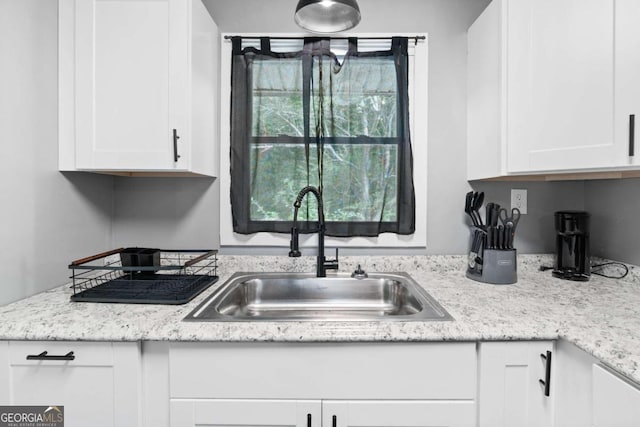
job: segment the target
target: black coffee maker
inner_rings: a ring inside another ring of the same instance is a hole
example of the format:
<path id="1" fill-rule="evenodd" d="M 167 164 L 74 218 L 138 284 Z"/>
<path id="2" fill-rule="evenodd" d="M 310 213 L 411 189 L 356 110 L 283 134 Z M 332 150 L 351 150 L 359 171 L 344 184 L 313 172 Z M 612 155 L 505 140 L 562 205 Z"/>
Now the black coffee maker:
<path id="1" fill-rule="evenodd" d="M 556 255 L 554 269 L 551 275 L 562 279 L 578 281 L 589 281 L 591 272 L 590 263 L 589 224 L 590 216 L 587 212 L 581 211 L 560 211 L 555 213 L 556 245 Z"/>

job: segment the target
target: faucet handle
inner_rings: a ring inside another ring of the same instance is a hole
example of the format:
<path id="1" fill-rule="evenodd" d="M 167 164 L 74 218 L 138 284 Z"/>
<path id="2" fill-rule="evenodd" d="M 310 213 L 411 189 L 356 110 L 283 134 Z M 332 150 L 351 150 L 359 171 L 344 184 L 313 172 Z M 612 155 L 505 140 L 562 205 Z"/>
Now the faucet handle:
<path id="1" fill-rule="evenodd" d="M 336 258 L 333 260 L 325 260 L 324 262 L 324 266 L 325 270 L 338 270 L 339 268 L 338 255 L 338 249 L 336 246 Z"/>

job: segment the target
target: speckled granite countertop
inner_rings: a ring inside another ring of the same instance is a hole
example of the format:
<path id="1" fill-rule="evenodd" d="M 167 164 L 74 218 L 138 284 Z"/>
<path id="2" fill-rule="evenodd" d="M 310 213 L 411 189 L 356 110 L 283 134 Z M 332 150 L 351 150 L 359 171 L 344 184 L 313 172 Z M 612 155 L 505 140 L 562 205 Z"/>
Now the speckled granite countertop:
<path id="1" fill-rule="evenodd" d="M 552 265 L 552 257 L 528 255 L 519 257 L 518 284 L 500 286 L 478 283 L 464 277 L 465 258 L 460 256 L 341 257 L 339 271 L 350 272 L 359 262 L 368 272 L 407 272 L 431 294 L 456 320 L 451 322 L 250 322 L 218 323 L 213 322 L 193 323 L 180 321 L 235 271 L 314 271 L 315 256 L 292 259 L 285 257 L 219 256 L 219 282 L 184 306 L 77 303 L 68 301 L 72 291 L 69 286 L 60 287 L 8 305 L 0 307 L 0 340 L 71 340 L 104 341 L 169 340 L 178 341 L 453 341 L 566 339 L 640 384 L 640 275 L 635 268 L 625 280 L 614 280 L 593 276 L 590 282 L 572 282 L 552 278 L 551 273 L 538 271 L 539 265 Z"/>

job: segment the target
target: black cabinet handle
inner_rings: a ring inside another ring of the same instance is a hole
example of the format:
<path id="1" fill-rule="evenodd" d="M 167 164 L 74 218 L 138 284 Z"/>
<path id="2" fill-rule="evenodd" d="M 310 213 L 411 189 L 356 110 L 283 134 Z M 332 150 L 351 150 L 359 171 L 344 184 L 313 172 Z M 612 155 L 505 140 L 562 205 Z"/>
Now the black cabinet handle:
<path id="1" fill-rule="evenodd" d="M 173 129 L 173 140 L 174 158 L 174 162 L 178 162 L 178 160 L 181 156 L 178 153 L 178 145 L 177 145 L 179 137 L 177 133 L 177 129 Z"/>
<path id="2" fill-rule="evenodd" d="M 70 361 L 74 360 L 75 356 L 73 350 L 64 355 L 48 355 L 48 351 L 44 351 L 37 355 L 27 355 L 26 360 L 51 360 Z"/>
<path id="3" fill-rule="evenodd" d="M 312 425 L 312 416 L 309 412 L 309 414 L 307 414 L 307 427 L 311 427 Z"/>
<path id="4" fill-rule="evenodd" d="M 539 382 L 544 388 L 544 393 L 546 397 L 550 396 L 550 390 L 551 368 L 551 361 L 552 355 L 551 351 L 547 351 L 546 354 L 540 354 L 541 358 L 545 361 L 545 380 L 540 379 Z"/>
<path id="5" fill-rule="evenodd" d="M 634 157 L 635 147 L 635 114 L 631 114 L 629 117 L 629 157 Z"/>
<path id="6" fill-rule="evenodd" d="M 332 427 L 337 427 L 337 416 L 335 415 L 333 415 L 332 420 Z"/>

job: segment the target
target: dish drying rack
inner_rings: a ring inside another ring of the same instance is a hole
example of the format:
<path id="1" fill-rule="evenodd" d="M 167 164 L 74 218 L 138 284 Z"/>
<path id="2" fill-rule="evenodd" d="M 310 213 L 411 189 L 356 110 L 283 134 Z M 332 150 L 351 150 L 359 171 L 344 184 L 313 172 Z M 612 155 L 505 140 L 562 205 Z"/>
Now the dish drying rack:
<path id="1" fill-rule="evenodd" d="M 70 300 L 80 302 L 105 302 L 161 304 L 185 304 L 218 280 L 217 271 L 217 250 L 178 250 L 135 248 L 120 248 L 74 261 L 70 264 L 73 294 Z"/>

